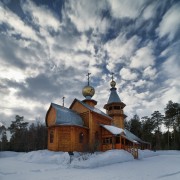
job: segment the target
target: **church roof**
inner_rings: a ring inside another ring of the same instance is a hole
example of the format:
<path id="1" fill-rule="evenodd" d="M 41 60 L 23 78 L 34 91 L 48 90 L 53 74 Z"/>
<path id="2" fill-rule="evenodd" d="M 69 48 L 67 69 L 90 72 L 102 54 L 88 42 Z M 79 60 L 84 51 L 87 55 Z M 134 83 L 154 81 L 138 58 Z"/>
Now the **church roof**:
<path id="1" fill-rule="evenodd" d="M 104 116 L 112 120 L 112 118 L 108 115 L 97 108 L 95 107 L 93 107 L 77 99 L 74 100 L 76 100 L 84 106 L 90 110 L 96 113 Z"/>
<path id="2" fill-rule="evenodd" d="M 121 102 L 121 101 L 117 93 L 116 88 L 111 88 L 111 91 L 109 99 L 107 103 L 108 104 L 113 103 L 117 103 Z"/>
<path id="3" fill-rule="evenodd" d="M 74 125 L 83 126 L 83 121 L 81 117 L 74 111 L 65 107 L 58 105 L 54 103 L 51 103 L 51 106 L 56 109 L 56 125 Z"/>
<path id="4" fill-rule="evenodd" d="M 100 126 L 101 126 L 107 130 L 114 135 L 120 135 L 132 142 L 137 143 L 135 144 L 140 143 L 144 143 L 148 144 L 146 143 L 150 144 L 149 143 L 142 140 L 138 137 L 126 129 L 122 130 L 124 129 L 120 128 L 110 125 L 105 125 L 101 124 Z M 123 132 L 124 134 L 124 135 L 122 134 Z"/>
<path id="5" fill-rule="evenodd" d="M 135 141 L 142 143 L 146 143 L 147 144 L 148 143 L 149 145 L 149 143 L 142 140 L 138 137 L 126 129 L 124 129 L 124 130 L 126 137 Z"/>
<path id="6" fill-rule="evenodd" d="M 111 125 L 104 125 L 102 124 L 100 125 L 111 133 L 115 135 L 121 134 L 121 133 L 125 131 L 121 128 L 116 127 Z"/>

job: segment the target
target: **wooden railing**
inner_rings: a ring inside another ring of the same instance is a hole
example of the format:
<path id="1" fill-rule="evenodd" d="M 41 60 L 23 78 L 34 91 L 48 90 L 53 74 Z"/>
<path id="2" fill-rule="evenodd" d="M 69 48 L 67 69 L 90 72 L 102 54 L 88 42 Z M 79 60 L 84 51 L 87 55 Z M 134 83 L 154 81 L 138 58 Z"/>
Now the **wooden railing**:
<path id="1" fill-rule="evenodd" d="M 131 146 L 125 146 L 124 149 L 125 150 L 132 154 L 136 160 L 138 157 L 138 148 Z"/>

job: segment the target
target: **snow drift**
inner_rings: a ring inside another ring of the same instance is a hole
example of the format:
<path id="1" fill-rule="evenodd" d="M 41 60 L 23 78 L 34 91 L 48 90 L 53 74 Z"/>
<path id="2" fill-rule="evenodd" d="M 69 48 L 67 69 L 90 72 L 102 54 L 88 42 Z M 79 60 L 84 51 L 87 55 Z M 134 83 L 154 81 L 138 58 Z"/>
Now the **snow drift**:
<path id="1" fill-rule="evenodd" d="M 47 150 L 40 150 L 38 151 L 34 151 L 26 153 L 6 152 L 0 152 L 0 157 L 10 157 L 15 156 L 18 161 L 22 161 L 30 163 L 47 164 L 55 164 L 60 165 L 65 167 L 82 168 L 92 168 L 104 166 L 112 164 L 125 162 L 129 161 L 133 161 L 134 159 L 132 155 L 126 151 L 122 150 L 110 150 L 105 152 L 85 153 L 74 152 L 74 156 L 70 156 L 67 152 L 55 152 Z M 139 159 L 158 155 L 158 152 L 156 152 L 148 150 L 139 150 Z"/>

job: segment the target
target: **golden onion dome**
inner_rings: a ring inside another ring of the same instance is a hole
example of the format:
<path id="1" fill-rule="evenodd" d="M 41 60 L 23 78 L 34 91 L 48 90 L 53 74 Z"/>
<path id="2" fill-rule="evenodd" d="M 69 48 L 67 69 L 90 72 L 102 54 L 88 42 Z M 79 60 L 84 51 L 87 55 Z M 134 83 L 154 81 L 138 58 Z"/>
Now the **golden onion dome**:
<path id="1" fill-rule="evenodd" d="M 91 86 L 87 85 L 89 86 L 85 86 L 82 91 L 83 96 L 86 98 L 89 98 L 87 97 L 91 98 L 95 93 L 95 89 Z"/>
<path id="2" fill-rule="evenodd" d="M 115 88 L 116 84 L 116 83 L 113 79 L 110 84 L 112 88 Z"/>

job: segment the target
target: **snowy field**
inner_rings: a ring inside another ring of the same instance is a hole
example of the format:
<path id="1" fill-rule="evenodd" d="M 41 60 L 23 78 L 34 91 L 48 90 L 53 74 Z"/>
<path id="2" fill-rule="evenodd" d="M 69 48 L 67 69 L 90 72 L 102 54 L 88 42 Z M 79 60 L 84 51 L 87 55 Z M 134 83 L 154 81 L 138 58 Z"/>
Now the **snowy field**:
<path id="1" fill-rule="evenodd" d="M 46 150 L 41 151 L 35 151 L 27 153 L 5 152 L 0 152 L 0 180 L 71 180 L 130 180 L 151 180 L 155 179 L 170 180 L 180 180 L 180 151 L 163 151 L 153 152 L 148 150 L 144 151 L 139 151 L 139 160 L 134 160 L 131 154 L 125 151 L 121 150 L 113 150 L 102 153 L 84 154 L 74 153 L 74 155 L 71 159 L 67 153 L 59 152 L 53 152 Z"/>

